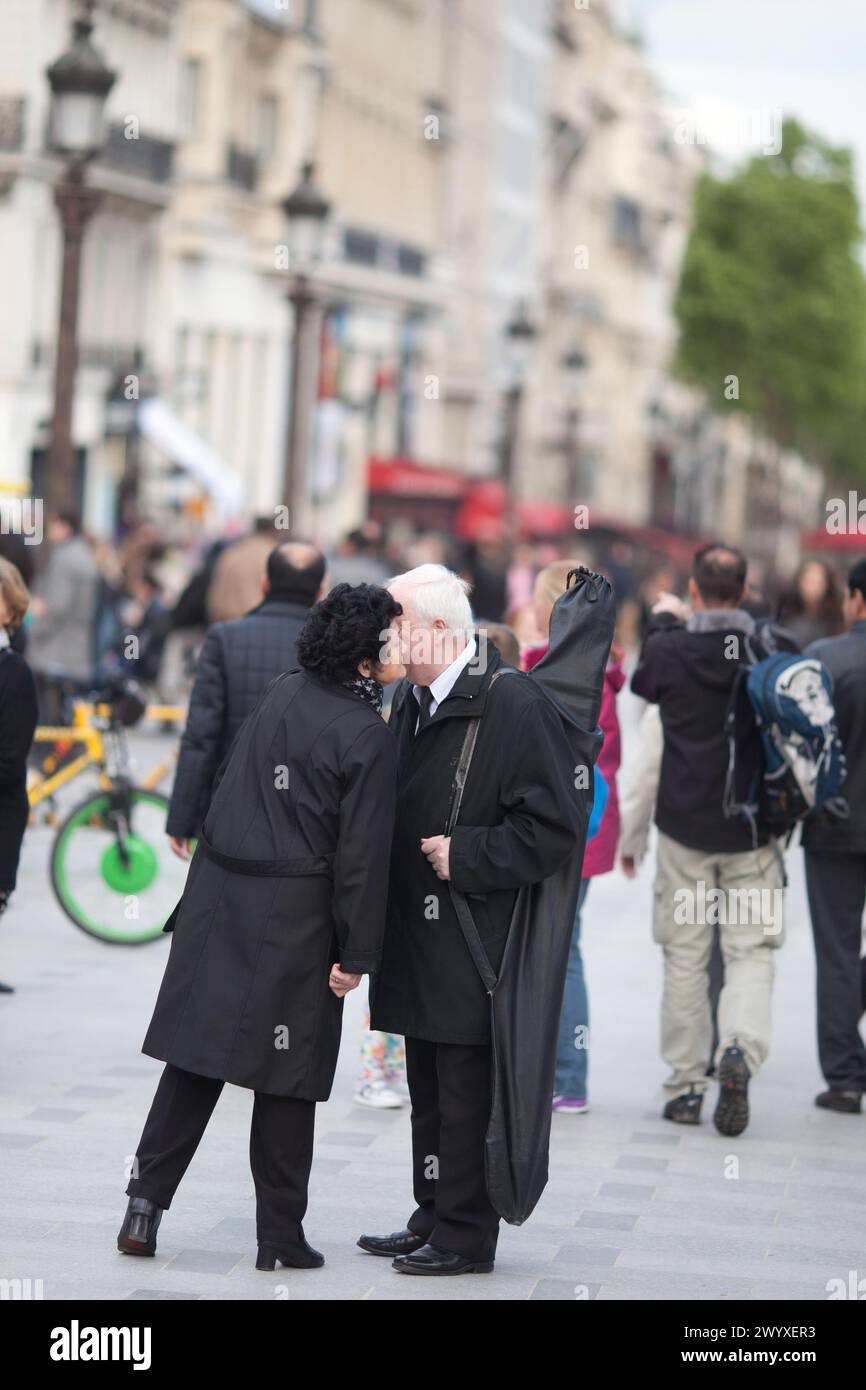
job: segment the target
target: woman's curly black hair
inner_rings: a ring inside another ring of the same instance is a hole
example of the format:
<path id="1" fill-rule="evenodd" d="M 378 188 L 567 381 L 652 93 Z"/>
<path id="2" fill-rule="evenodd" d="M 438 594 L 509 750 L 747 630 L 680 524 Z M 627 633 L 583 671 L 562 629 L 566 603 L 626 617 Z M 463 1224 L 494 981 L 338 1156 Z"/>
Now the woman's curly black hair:
<path id="1" fill-rule="evenodd" d="M 358 675 L 358 664 L 366 658 L 375 663 L 380 663 L 385 630 L 403 610 L 386 589 L 372 584 L 351 585 L 342 583 L 335 586 L 326 597 L 313 607 L 300 633 L 297 644 L 298 661 L 302 668 L 327 683 L 336 684 L 351 680 Z"/>

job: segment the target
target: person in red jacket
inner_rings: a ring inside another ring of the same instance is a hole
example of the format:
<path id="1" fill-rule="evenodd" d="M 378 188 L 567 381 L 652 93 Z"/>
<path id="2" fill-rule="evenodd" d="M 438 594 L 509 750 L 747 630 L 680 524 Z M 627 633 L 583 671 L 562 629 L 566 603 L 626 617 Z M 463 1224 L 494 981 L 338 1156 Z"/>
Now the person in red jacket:
<path id="1" fill-rule="evenodd" d="M 605 675 L 599 721 L 605 738 L 596 765 L 607 782 L 607 801 L 598 831 L 587 843 L 583 864 L 581 888 L 576 911 L 560 1023 L 553 1103 L 554 1111 L 576 1115 L 588 1112 L 587 1087 L 589 1030 L 588 998 L 580 944 L 582 912 L 591 878 L 611 871 L 615 863 L 620 826 L 616 779 L 621 757 L 621 738 L 615 700 L 625 681 L 622 649 L 614 645 Z M 553 605 L 566 586 L 567 574 L 578 562 L 561 561 L 546 567 L 536 578 L 534 598 L 537 622 L 541 631 L 548 632 Z M 546 642 L 524 651 L 523 664 L 525 670 L 531 670 L 547 652 Z"/>

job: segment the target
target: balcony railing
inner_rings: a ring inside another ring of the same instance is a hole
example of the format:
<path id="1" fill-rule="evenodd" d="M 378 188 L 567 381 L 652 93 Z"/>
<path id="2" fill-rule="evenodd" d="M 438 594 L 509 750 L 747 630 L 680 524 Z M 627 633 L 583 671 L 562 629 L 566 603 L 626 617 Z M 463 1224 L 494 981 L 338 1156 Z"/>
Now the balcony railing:
<path id="1" fill-rule="evenodd" d="M 135 138 L 127 138 L 124 125 L 111 125 L 106 144 L 99 161 L 113 170 L 159 183 L 167 182 L 171 178 L 174 146 L 169 142 L 142 134 Z"/>

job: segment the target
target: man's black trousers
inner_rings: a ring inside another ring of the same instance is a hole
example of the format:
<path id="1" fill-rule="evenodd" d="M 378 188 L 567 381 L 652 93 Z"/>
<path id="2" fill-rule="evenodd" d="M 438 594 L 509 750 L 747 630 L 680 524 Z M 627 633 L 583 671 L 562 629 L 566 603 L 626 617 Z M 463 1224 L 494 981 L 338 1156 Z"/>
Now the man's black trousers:
<path id="1" fill-rule="evenodd" d="M 258 1242 L 276 1245 L 298 1241 L 307 1203 L 308 1184 L 313 1152 L 315 1102 L 255 1092 L 250 1135 L 250 1164 L 256 1190 Z M 225 1082 L 197 1075 L 168 1064 L 163 1071 L 137 1150 L 137 1173 L 126 1189 L 127 1195 L 147 1198 L 167 1209 L 198 1146 Z"/>
<path id="2" fill-rule="evenodd" d="M 407 1077 L 412 1103 L 413 1183 L 417 1207 L 407 1226 L 437 1248 L 477 1261 L 493 1261 L 498 1235 L 499 1219 L 487 1196 L 484 1162 L 485 1137 L 490 1116 L 492 1075 L 490 1046 L 437 1043 L 406 1038 Z"/>
<path id="3" fill-rule="evenodd" d="M 864 994 L 864 963 L 861 959 L 862 920 L 866 898 L 866 854 L 823 854 L 807 851 L 805 857 L 807 886 L 815 945 L 817 974 L 817 1020 L 819 1056 L 822 1072 L 831 1090 L 865 1092 L 866 1088 L 866 1049 L 857 1026 L 866 1006 Z"/>

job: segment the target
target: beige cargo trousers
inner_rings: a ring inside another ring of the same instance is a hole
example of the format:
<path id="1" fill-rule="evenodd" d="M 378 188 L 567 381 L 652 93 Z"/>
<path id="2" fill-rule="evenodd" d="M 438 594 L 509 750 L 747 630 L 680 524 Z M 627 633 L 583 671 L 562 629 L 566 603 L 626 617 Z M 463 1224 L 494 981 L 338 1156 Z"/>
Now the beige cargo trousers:
<path id="1" fill-rule="evenodd" d="M 689 848 L 659 831 L 652 934 L 664 951 L 664 981 L 661 1028 L 661 1052 L 672 1070 L 663 1087 L 670 1098 L 691 1089 L 703 1092 L 710 1086 L 706 1072 L 712 1034 L 707 971 L 715 928 L 719 927 L 724 969 L 724 984 L 718 1006 L 719 1041 L 715 1061 L 735 1042 L 742 1050 L 753 1078 L 769 1053 L 771 1030 L 771 1000 L 776 954 L 784 939 L 784 896 L 782 866 L 772 846 L 737 853 L 710 853 Z"/>

